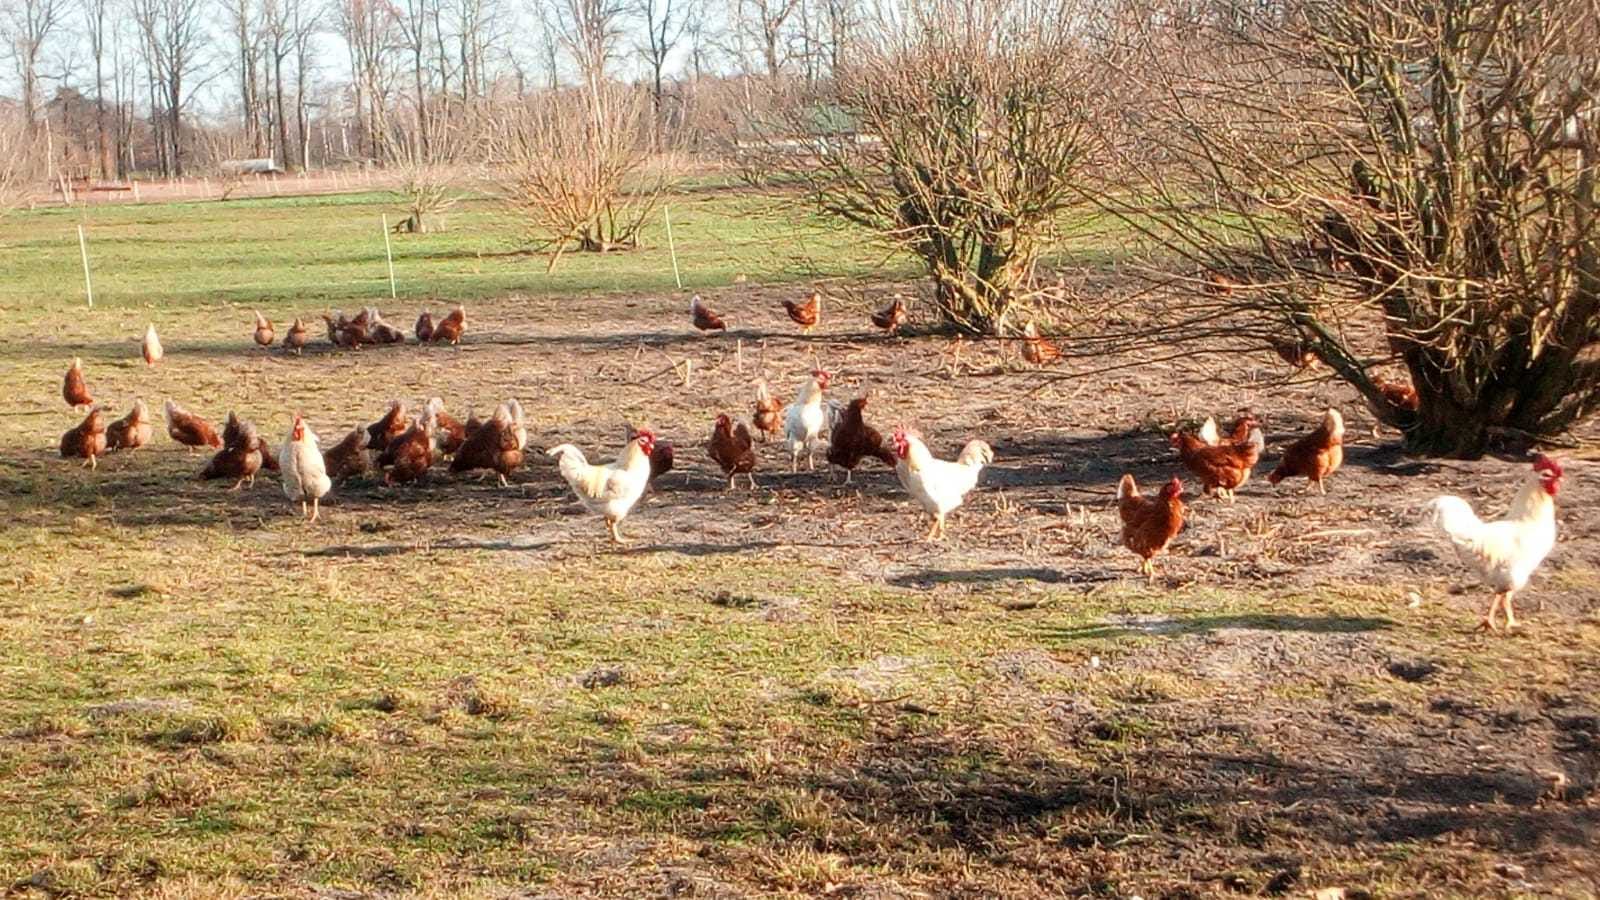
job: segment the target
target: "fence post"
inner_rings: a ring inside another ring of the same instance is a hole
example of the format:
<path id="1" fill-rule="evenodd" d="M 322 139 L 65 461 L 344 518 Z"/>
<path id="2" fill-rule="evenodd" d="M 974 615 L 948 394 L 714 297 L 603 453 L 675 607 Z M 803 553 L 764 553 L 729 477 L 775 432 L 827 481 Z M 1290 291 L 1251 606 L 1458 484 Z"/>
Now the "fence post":
<path id="1" fill-rule="evenodd" d="M 87 253 L 85 231 L 83 225 L 79 223 L 77 227 L 80 246 L 80 251 L 85 280 L 87 305 L 91 310 L 93 307 L 92 280 L 91 281 L 89 261 Z"/>
<path id="2" fill-rule="evenodd" d="M 676 255 L 672 228 L 670 220 L 670 208 L 664 204 L 663 209 L 670 253 L 677 287 L 681 292 L 683 288 L 678 261 Z"/>
<path id="3" fill-rule="evenodd" d="M 397 300 L 397 295 L 390 237 L 390 231 L 385 214 L 381 214 L 381 218 L 387 258 L 389 279 L 391 288 L 391 300 Z"/>

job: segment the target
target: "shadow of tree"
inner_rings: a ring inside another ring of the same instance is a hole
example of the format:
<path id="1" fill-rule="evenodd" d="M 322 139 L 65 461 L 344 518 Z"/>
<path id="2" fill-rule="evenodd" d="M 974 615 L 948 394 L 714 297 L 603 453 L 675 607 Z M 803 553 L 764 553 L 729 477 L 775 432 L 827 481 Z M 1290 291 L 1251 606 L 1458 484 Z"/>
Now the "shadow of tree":
<path id="1" fill-rule="evenodd" d="M 1220 629 L 1244 629 L 1281 632 L 1336 633 L 1356 633 L 1393 629 L 1398 624 L 1389 619 L 1365 617 L 1247 614 L 1241 615 L 1160 618 L 1142 622 L 1110 622 L 1047 631 L 1044 636 L 1048 640 L 1063 642 L 1091 639 L 1117 638 L 1134 635 L 1174 636 L 1210 633 Z"/>

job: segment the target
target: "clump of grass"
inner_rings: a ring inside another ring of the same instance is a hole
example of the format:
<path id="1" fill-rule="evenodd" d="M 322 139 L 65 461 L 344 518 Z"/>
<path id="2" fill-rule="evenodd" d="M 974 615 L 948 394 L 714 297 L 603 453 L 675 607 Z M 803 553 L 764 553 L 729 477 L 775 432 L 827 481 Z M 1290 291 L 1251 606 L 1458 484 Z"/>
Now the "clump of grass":
<path id="1" fill-rule="evenodd" d="M 179 714 L 158 717 L 145 728 L 140 737 L 146 743 L 162 749 L 176 749 L 224 742 L 253 740 L 261 735 L 260 721 L 243 711 L 224 714 Z"/>

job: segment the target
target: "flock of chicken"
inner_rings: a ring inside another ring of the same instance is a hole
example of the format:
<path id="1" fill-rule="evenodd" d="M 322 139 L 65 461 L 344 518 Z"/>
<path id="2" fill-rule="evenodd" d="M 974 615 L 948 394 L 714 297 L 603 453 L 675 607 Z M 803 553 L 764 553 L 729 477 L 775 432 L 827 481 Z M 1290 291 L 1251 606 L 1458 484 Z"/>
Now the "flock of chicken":
<path id="1" fill-rule="evenodd" d="M 435 397 L 414 417 L 398 399 L 372 424 L 353 429 L 326 451 L 299 414 L 276 455 L 252 424 L 230 413 L 220 436 L 210 424 L 168 399 L 165 405 L 166 433 L 180 445 L 215 449 L 200 478 L 233 480 L 236 491 L 263 469 L 278 472 L 285 495 L 313 522 L 333 484 L 370 472 L 387 484 L 414 482 L 447 457 L 449 472 L 493 471 L 503 485 L 524 460 L 528 437 L 521 405 L 514 399 L 502 402 L 488 419 L 456 420 Z M 750 421 L 766 442 L 780 435 L 794 472 L 803 453 L 812 469 L 820 446 L 828 463 L 850 473 L 867 458 L 893 469 L 902 486 L 931 519 L 925 540 L 943 538 L 948 515 L 961 506 L 995 456 L 987 442 L 971 439 L 953 461 L 935 458 L 917 432 L 897 426 L 887 439 L 864 420 L 867 396 L 845 403 L 826 397 L 831 373 L 815 368 L 787 406 L 775 399 L 764 381 L 758 383 Z M 1503 610 L 1507 629 L 1517 625 L 1512 601 L 1555 544 L 1554 498 L 1563 474 L 1559 463 L 1540 455 L 1506 518 L 1485 523 L 1459 497 L 1439 497 L 1427 506 L 1427 517 L 1496 593 L 1482 627 L 1495 629 L 1495 614 Z M 612 541 L 623 542 L 620 526 L 653 479 L 674 467 L 674 447 L 648 429 L 630 430 L 621 456 L 611 464 L 592 465 L 578 447 L 565 442 L 546 451 L 583 507 L 603 518 Z M 1223 435 L 1212 418 L 1194 432 L 1173 432 L 1168 438 L 1180 461 L 1206 494 L 1233 503 L 1235 491 L 1249 480 L 1266 445 L 1259 421 L 1246 413 Z M 1140 558 L 1140 572 L 1154 578 L 1154 560 L 1183 528 L 1185 513 L 1183 481 L 1175 475 L 1152 497 L 1141 492 L 1132 474 L 1124 474 L 1116 489 L 1122 544 Z M 109 424 L 87 389 L 80 360 L 74 359 L 63 380 L 63 397 L 73 408 L 91 407 L 84 420 L 61 437 L 60 454 L 92 466 L 107 451 L 132 450 L 149 443 L 153 429 L 145 403 L 136 399 L 129 414 Z M 1287 446 L 1266 480 L 1275 485 L 1287 478 L 1305 478 L 1322 493 L 1343 462 L 1344 419 L 1338 409 L 1328 408 L 1317 428 Z M 742 474 L 753 488 L 758 459 L 750 427 L 722 413 L 716 417 L 706 449 L 733 487 Z M 404 342 L 404 336 L 370 307 L 353 317 L 325 314 L 330 342 L 339 347 Z M 459 306 L 436 324 L 425 310 L 414 328 L 418 341 L 458 343 L 465 329 L 465 310 Z M 821 295 L 813 292 L 805 303 L 784 302 L 785 312 L 806 332 L 820 322 Z M 1060 354 L 1030 326 L 1022 347 L 1025 359 L 1046 365 Z M 693 325 L 702 331 L 725 331 L 726 322 L 696 295 L 689 306 Z M 905 321 L 905 302 L 898 296 L 871 321 L 891 334 Z M 143 355 L 148 366 L 160 361 L 163 352 L 152 324 L 144 336 Z M 298 353 L 305 343 L 305 326 L 297 318 L 283 341 L 284 348 Z M 272 324 L 256 312 L 255 343 L 267 348 L 275 340 Z M 1395 406 L 1415 404 L 1416 393 L 1408 387 L 1384 393 Z"/>
<path id="2" fill-rule="evenodd" d="M 376 308 L 366 307 L 354 316 L 347 316 L 337 310 L 324 315 L 329 343 L 338 348 L 357 349 L 365 345 L 399 344 L 405 341 L 405 332 L 384 320 Z M 418 343 L 447 343 L 458 346 L 466 326 L 464 306 L 458 306 L 436 323 L 428 310 L 422 311 L 412 329 Z M 284 351 L 299 355 L 309 339 L 309 330 L 301 318 L 295 317 L 280 343 Z M 254 343 L 265 348 L 272 346 L 277 336 L 272 323 L 257 310 L 254 314 L 256 323 L 252 335 Z"/>

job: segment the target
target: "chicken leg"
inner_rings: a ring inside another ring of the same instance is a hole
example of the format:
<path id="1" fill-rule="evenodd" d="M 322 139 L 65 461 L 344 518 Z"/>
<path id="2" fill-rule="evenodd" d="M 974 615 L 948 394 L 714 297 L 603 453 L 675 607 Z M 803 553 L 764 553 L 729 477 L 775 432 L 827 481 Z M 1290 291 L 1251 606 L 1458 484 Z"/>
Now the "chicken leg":
<path id="1" fill-rule="evenodd" d="M 312 498 L 312 509 L 310 521 L 314 523 L 318 520 L 320 510 L 319 505 L 319 498 Z"/>
<path id="2" fill-rule="evenodd" d="M 1498 629 L 1495 623 L 1495 613 L 1505 604 L 1508 611 L 1508 630 L 1514 620 L 1509 612 L 1508 592 L 1496 592 L 1493 597 L 1490 607 L 1482 619 L 1479 626 L 1479 631 L 1497 631 Z"/>
<path id="3" fill-rule="evenodd" d="M 929 542 L 943 538 L 944 530 L 944 517 L 936 513 L 927 533 L 924 538 L 924 542 Z"/>
<path id="4" fill-rule="evenodd" d="M 628 542 L 621 534 L 618 521 L 607 517 L 606 521 L 608 529 L 612 542 L 619 545 L 623 545 Z"/>

